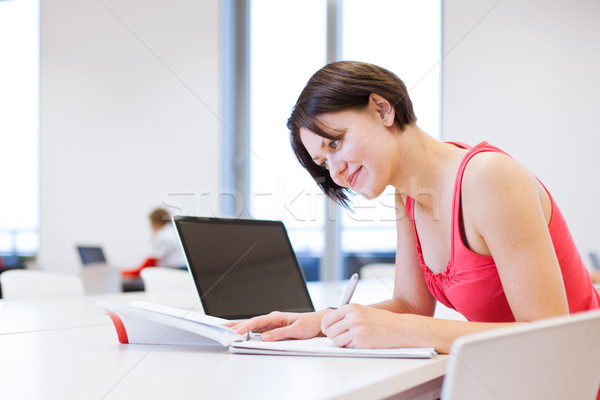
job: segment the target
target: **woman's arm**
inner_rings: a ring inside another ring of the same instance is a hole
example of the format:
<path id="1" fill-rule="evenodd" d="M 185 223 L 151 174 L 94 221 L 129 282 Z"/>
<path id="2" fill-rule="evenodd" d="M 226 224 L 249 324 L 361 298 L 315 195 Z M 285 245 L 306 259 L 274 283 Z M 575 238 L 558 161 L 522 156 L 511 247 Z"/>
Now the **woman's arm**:
<path id="1" fill-rule="evenodd" d="M 495 153 L 482 153 L 472 159 L 467 168 L 463 185 L 463 208 L 465 219 L 465 226 L 471 226 L 469 243 L 474 251 L 493 256 L 504 291 L 516 321 L 527 321 L 567 314 L 569 310 L 562 275 L 548 228 L 551 212 L 551 202 L 547 193 L 534 176 L 514 160 L 504 155 Z"/>
<path id="2" fill-rule="evenodd" d="M 505 156 L 493 153 L 484 153 L 472 159 L 464 175 L 462 201 L 465 230 L 469 247 L 479 254 L 491 255 L 495 261 L 503 288 L 517 323 L 568 314 L 568 305 L 561 273 L 547 225 L 550 217 L 549 196 L 533 176 L 515 161 Z M 339 346 L 360 347 L 434 346 L 438 352 L 448 352 L 455 338 L 468 334 L 510 325 L 515 323 L 500 323 L 449 321 L 411 314 L 397 314 L 355 305 L 350 305 L 325 315 L 322 320 L 321 330 Z"/>
<path id="3" fill-rule="evenodd" d="M 365 306 L 351 304 L 329 313 L 322 318 L 321 329 L 325 335 L 331 338 L 336 345 L 341 347 L 364 348 L 430 347 L 434 347 L 439 353 L 448 353 L 452 344 L 458 337 L 468 334 L 510 325 L 515 323 L 485 323 L 445 320 L 413 314 L 398 314 Z"/>
<path id="4" fill-rule="evenodd" d="M 373 307 L 399 313 L 410 313 L 428 316 L 433 316 L 435 309 L 436 302 L 426 286 L 424 276 L 419 264 L 413 225 L 411 220 L 406 211 L 405 202 L 400 193 L 396 192 L 395 199 L 397 239 L 394 288 L 391 299 L 373 305 Z"/>

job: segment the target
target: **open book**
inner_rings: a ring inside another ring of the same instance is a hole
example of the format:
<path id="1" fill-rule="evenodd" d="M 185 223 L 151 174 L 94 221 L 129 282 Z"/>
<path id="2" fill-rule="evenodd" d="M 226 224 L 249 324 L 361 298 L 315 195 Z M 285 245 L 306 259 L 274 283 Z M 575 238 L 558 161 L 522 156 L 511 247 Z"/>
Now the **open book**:
<path id="1" fill-rule="evenodd" d="M 102 301 L 98 301 L 98 306 L 106 311 L 111 318 L 116 329 L 119 342 L 124 343 L 151 344 L 220 345 L 229 348 L 230 353 L 281 355 L 395 358 L 432 358 L 436 353 L 433 348 L 359 349 L 336 347 L 331 340 L 325 337 L 321 337 L 303 340 L 287 340 L 275 342 L 263 342 L 259 335 L 242 335 L 223 325 L 227 320 L 206 315 L 196 312 L 146 302 L 134 301 L 127 305 Z"/>

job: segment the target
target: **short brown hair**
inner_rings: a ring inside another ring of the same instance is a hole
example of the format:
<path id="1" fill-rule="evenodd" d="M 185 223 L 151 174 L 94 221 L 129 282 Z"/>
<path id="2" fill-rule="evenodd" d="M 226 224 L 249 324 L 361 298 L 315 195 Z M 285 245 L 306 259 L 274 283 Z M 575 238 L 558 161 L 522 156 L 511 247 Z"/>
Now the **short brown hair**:
<path id="1" fill-rule="evenodd" d="M 163 226 L 167 224 L 170 220 L 170 214 L 165 209 L 161 208 L 157 208 L 153 210 L 149 216 L 152 225 L 156 225 Z"/>
<path id="2" fill-rule="evenodd" d="M 375 93 L 386 99 L 393 107 L 395 111 L 395 119 L 394 123 L 401 131 L 408 125 L 414 124 L 417 120 L 406 87 L 401 79 L 388 70 L 372 64 L 349 61 L 342 61 L 328 64 L 314 74 L 310 79 L 300 95 L 287 122 L 287 126 L 290 131 L 290 138 L 293 150 L 299 162 L 310 174 L 326 195 L 343 206 L 348 207 L 348 189 L 340 186 L 334 182 L 326 168 L 316 165 L 302 143 L 299 132 L 300 128 L 304 128 L 322 137 L 333 140 L 337 138 L 321 129 L 316 118 L 323 114 L 352 109 L 361 109 L 367 106 L 371 94 Z"/>

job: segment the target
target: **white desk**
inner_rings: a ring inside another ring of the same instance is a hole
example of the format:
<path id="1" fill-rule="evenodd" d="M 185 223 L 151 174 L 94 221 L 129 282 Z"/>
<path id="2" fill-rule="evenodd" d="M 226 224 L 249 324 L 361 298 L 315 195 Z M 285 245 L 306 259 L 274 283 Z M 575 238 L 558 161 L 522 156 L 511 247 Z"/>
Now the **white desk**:
<path id="1" fill-rule="evenodd" d="M 135 298 L 188 308 L 197 304 L 196 293 L 149 295 L 141 293 L 127 293 L 119 295 L 95 296 L 82 298 L 0 302 L 0 398 L 39 399 L 127 399 L 135 398 L 154 399 L 164 398 L 285 399 L 375 399 L 418 390 L 439 390 L 446 367 L 447 356 L 437 356 L 430 360 L 403 360 L 235 355 L 218 346 L 176 346 L 122 345 L 117 342 L 116 334 L 110 320 L 95 304 L 98 298 L 126 303 Z M 311 292 L 319 309 L 329 295 L 338 302 L 337 290 L 343 291 L 344 285 L 311 285 Z M 357 300 L 366 295 L 357 290 Z"/>
<path id="2" fill-rule="evenodd" d="M 96 306 L 97 300 L 100 299 L 127 304 L 132 300 L 137 299 L 189 309 L 198 304 L 198 297 L 196 293 L 167 293 L 148 295 L 143 292 L 132 292 L 128 293 L 86 296 L 81 298 L 52 298 L 41 300 L 26 300 L 8 301 L 0 300 L 0 334 L 40 331 L 45 330 L 87 327 L 111 324 L 110 320 L 104 312 Z"/>

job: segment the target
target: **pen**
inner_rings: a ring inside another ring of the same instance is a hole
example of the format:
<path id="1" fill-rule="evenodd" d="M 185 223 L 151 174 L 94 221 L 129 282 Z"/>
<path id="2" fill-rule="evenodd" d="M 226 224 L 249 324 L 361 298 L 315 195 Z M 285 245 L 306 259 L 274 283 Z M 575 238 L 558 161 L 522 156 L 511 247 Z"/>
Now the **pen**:
<path id="1" fill-rule="evenodd" d="M 347 288 L 342 301 L 341 306 L 347 305 L 350 301 L 355 290 L 358 282 L 359 275 L 355 272 L 351 277 L 348 284 Z"/>

